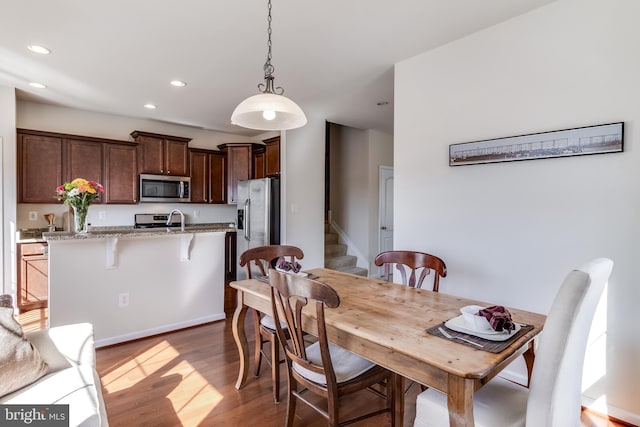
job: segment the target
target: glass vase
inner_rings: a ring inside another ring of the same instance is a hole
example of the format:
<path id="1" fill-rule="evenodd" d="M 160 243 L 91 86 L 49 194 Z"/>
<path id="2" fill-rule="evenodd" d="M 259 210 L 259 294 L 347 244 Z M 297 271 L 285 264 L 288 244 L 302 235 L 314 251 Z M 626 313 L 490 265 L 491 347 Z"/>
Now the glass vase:
<path id="1" fill-rule="evenodd" d="M 74 215 L 74 230 L 76 234 L 86 234 L 88 230 L 87 227 L 87 218 L 88 210 L 89 206 L 72 206 Z"/>

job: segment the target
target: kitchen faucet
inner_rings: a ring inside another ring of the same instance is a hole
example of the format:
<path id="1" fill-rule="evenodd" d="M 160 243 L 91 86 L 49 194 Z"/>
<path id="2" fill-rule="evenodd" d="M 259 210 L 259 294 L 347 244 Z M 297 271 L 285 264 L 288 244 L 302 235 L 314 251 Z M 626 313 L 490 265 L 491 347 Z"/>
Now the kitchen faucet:
<path id="1" fill-rule="evenodd" d="M 173 209 L 169 215 L 166 223 L 167 227 L 171 226 L 172 224 L 172 217 L 174 213 L 179 213 L 181 217 L 181 231 L 185 231 L 185 217 L 183 213 L 180 209 Z"/>

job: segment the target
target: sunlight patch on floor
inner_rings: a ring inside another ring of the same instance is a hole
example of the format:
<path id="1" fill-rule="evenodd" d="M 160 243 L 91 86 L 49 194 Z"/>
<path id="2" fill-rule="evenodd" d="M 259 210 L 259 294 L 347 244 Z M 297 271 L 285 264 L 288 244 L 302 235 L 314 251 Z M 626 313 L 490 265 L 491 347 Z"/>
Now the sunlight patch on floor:
<path id="1" fill-rule="evenodd" d="M 104 375 L 101 379 L 103 386 L 108 393 L 114 393 L 127 388 L 146 378 L 163 367 L 170 361 L 179 356 L 179 352 L 174 349 L 168 342 L 163 341 L 137 356 L 133 357 L 129 361 L 110 372 Z"/>
<path id="2" fill-rule="evenodd" d="M 188 414 L 188 419 L 192 422 L 194 413 L 202 413 L 203 418 L 198 422 L 202 422 L 208 411 L 202 411 L 203 406 L 212 409 L 223 399 L 223 395 L 214 387 L 210 385 L 208 380 L 204 377 L 185 360 L 173 368 L 166 374 L 181 374 L 183 378 L 179 386 L 174 389 L 167 397 L 172 403 L 178 417 L 181 418 L 181 414 Z"/>
<path id="3" fill-rule="evenodd" d="M 202 413 L 202 421 L 209 412 L 201 408 L 214 408 L 223 398 L 222 394 L 188 362 L 181 359 L 180 353 L 168 341 L 162 341 L 138 355 L 134 355 L 130 360 L 106 374 L 101 378 L 104 389 L 110 394 L 126 390 L 147 382 L 155 376 L 156 383 L 162 380 L 167 380 L 163 385 L 172 389 L 166 391 L 166 397 L 171 403 L 178 418 L 182 415 L 192 423 L 194 419 L 194 414 Z"/>

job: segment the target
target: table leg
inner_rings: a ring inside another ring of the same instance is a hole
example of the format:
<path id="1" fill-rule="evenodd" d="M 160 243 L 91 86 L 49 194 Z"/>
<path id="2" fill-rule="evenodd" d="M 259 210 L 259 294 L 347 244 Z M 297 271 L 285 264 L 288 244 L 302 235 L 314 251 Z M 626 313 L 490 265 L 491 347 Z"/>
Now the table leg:
<path id="1" fill-rule="evenodd" d="M 237 380 L 235 386 L 236 389 L 240 389 L 246 382 L 248 376 L 249 366 L 249 358 L 248 343 L 245 328 L 245 320 L 248 307 L 242 303 L 242 291 L 238 291 L 238 302 L 233 317 L 232 324 L 232 328 L 234 339 L 238 348 L 239 358 L 239 371 Z"/>
<path id="2" fill-rule="evenodd" d="M 393 383 L 388 385 L 393 389 L 392 397 L 393 399 L 392 407 L 394 411 L 391 418 L 392 423 L 392 427 L 403 427 L 404 419 L 404 405 L 405 391 L 404 387 L 405 379 L 403 376 L 393 372 L 393 374 L 389 380 Z"/>
<path id="3" fill-rule="evenodd" d="M 449 375 L 448 380 L 448 404 L 450 427 L 474 427 L 474 422 L 473 411 L 474 381 L 470 379 Z"/>
<path id="4" fill-rule="evenodd" d="M 528 377 L 528 381 L 527 386 L 529 388 L 531 379 L 532 371 L 535 359 L 535 349 L 534 351 L 535 343 L 533 339 L 529 344 L 528 348 L 523 354 L 523 355 L 527 369 Z"/>

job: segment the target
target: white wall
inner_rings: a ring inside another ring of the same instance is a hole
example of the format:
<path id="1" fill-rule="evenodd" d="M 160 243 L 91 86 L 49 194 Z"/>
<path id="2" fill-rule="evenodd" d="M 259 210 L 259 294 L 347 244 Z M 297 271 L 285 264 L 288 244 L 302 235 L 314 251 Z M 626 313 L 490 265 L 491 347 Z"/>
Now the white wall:
<path id="1" fill-rule="evenodd" d="M 379 251 L 379 229 L 380 225 L 379 212 L 379 182 L 380 166 L 393 166 L 393 136 L 385 133 L 373 130 L 368 130 L 367 133 L 369 150 L 368 161 L 368 189 L 369 193 L 368 202 L 368 218 L 369 227 L 368 232 L 369 240 L 368 244 L 369 276 L 373 274 L 374 260 Z"/>
<path id="2" fill-rule="evenodd" d="M 224 319 L 224 264 L 225 232 L 202 232 L 124 236 L 111 239 L 101 237 L 84 239 L 52 240 L 49 244 L 49 325 L 57 326 L 79 322 L 89 322 L 94 325 L 96 346 L 108 345 L 217 320 Z M 124 307 L 119 304 L 121 294 L 127 294 L 128 303 Z"/>
<path id="3" fill-rule="evenodd" d="M 204 130 L 199 128 L 172 124 L 146 119 L 139 119 L 122 116 L 106 114 L 51 105 L 20 101 L 17 105 L 17 127 L 22 128 L 112 139 L 127 141 L 133 141 L 130 133 L 137 130 L 182 137 L 190 138 L 189 147 L 194 148 L 217 149 L 217 145 L 224 143 L 253 141 L 260 142 L 266 138 L 256 137 L 252 138 L 233 134 Z"/>
<path id="4" fill-rule="evenodd" d="M 449 274 L 441 284 L 441 291 L 538 312 L 546 313 L 567 271 L 592 258 L 602 256 L 612 258 L 616 264 L 609 284 L 606 347 L 602 368 L 604 377 L 585 391 L 586 401 L 599 399 L 599 410 L 607 410 L 614 416 L 638 425 L 640 421 L 640 368 L 640 329 L 637 325 L 640 288 L 637 284 L 640 228 L 640 154 L 635 148 L 639 137 L 635 128 L 640 108 L 640 56 L 640 32 L 636 22 L 640 12 L 640 3 L 633 0 L 562 0 L 396 65 L 395 77 L 395 247 L 428 251 L 445 259 Z M 625 121 L 625 153 L 455 167 L 448 167 L 448 144 L 612 122 Z"/>
<path id="5" fill-rule="evenodd" d="M 348 253 L 358 256 L 358 266 L 371 270 L 374 259 L 378 252 L 379 214 L 379 165 L 393 166 L 393 136 L 382 132 L 370 130 L 364 130 L 332 124 L 331 128 L 332 132 L 330 142 L 331 169 L 330 174 L 331 195 L 330 206 L 333 220 L 348 239 Z"/>
<path id="6" fill-rule="evenodd" d="M 2 231 L 2 242 L 0 246 L 0 265 L 2 269 L 2 285 L 0 285 L 0 293 L 14 293 L 16 282 L 16 276 L 14 267 L 16 264 L 15 251 L 16 207 L 16 134 L 15 130 L 16 114 L 15 89 L 7 87 L 0 86 L 0 163 L 2 170 L 0 177 L 0 200 L 2 200 L 2 207 L 0 211 L 0 227 Z"/>
<path id="7" fill-rule="evenodd" d="M 368 185 L 368 163 L 369 149 L 366 131 L 345 126 L 339 126 L 339 136 L 337 141 L 331 143 L 331 157 L 337 162 L 331 170 L 336 172 L 336 176 L 330 176 L 332 188 L 336 189 L 335 194 L 331 201 L 332 219 L 348 237 L 350 254 L 357 253 L 367 254 L 368 248 L 368 235 L 369 229 L 368 200 L 370 196 Z M 368 268 L 367 264 L 361 267 Z"/>
<path id="8" fill-rule="evenodd" d="M 282 204 L 281 221 L 283 226 L 282 243 L 300 247 L 304 253 L 304 258 L 301 264 L 306 269 L 322 267 L 324 263 L 324 186 L 325 120 L 307 111 L 308 124 L 302 128 L 283 132 L 281 139 L 281 166 Z"/>

